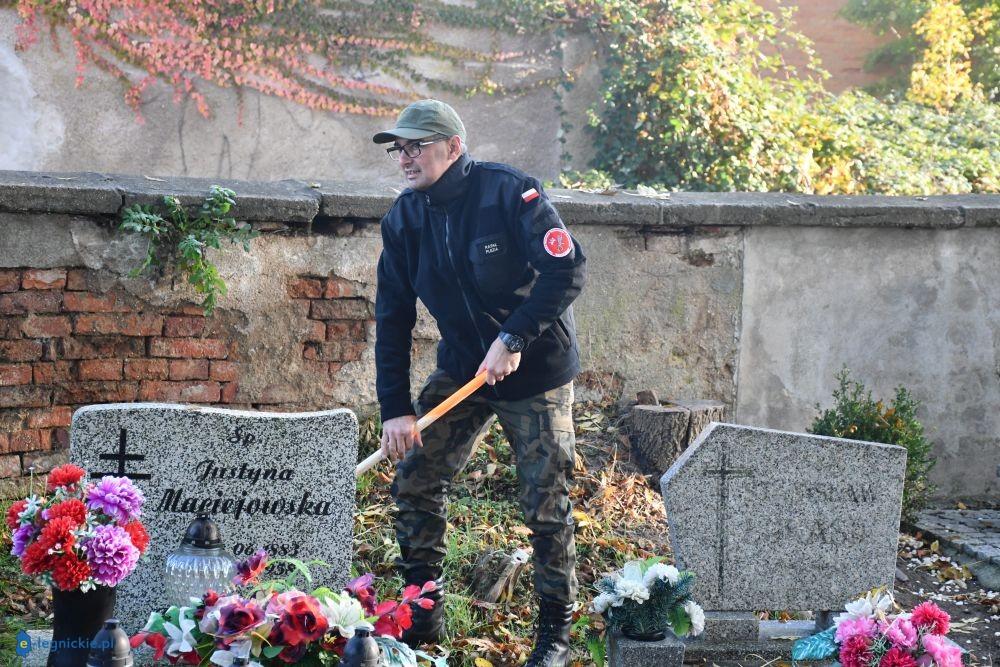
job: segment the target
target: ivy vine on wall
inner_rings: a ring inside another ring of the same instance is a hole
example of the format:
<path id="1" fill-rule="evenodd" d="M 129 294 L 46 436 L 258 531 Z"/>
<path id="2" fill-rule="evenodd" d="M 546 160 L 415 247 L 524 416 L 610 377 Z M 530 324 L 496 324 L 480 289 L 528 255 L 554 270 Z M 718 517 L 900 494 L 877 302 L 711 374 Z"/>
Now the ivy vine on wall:
<path id="1" fill-rule="evenodd" d="M 423 96 L 420 87 L 459 93 L 488 92 L 515 92 L 553 83 L 553 78 L 537 74 L 551 64 L 552 52 L 505 51 L 498 48 L 472 49 L 448 43 L 439 38 L 443 28 L 485 28 L 517 30 L 516 21 L 506 14 L 502 3 L 483 3 L 477 7 L 449 5 L 442 2 L 303 0 L 161 0 L 0 0 L 0 6 L 14 6 L 23 20 L 17 29 L 17 48 L 23 50 L 36 43 L 43 28 L 50 31 L 57 49 L 56 28 L 68 28 L 76 52 L 77 86 L 81 85 L 89 66 L 96 66 L 122 82 L 126 103 L 139 114 L 145 91 L 158 79 L 173 87 L 175 102 L 190 98 L 204 117 L 210 117 L 211 110 L 201 87 L 205 84 L 255 90 L 319 110 L 375 116 L 394 115 L 404 104 Z M 495 64 L 520 59 L 534 74 L 507 86 L 494 78 Z M 438 65 L 458 66 L 460 76 L 429 74 L 449 69 L 415 65 L 412 58 L 430 59 Z"/>

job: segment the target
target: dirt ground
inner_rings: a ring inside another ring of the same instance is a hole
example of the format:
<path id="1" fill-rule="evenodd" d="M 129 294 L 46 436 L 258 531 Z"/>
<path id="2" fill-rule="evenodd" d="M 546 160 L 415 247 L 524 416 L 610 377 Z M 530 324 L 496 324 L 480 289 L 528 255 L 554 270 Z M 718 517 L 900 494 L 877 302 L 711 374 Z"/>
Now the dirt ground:
<path id="1" fill-rule="evenodd" d="M 895 587 L 895 600 L 907 611 L 924 600 L 933 600 L 951 616 L 950 638 L 969 652 L 967 664 L 989 666 L 1000 664 L 1000 592 L 984 590 L 977 580 L 969 575 L 968 570 L 952 560 L 937 553 L 934 543 L 925 541 L 920 535 L 914 536 L 902 534 L 900 538 L 900 555 L 897 562 L 899 570 L 907 577 L 908 581 L 900 581 L 898 575 Z"/>

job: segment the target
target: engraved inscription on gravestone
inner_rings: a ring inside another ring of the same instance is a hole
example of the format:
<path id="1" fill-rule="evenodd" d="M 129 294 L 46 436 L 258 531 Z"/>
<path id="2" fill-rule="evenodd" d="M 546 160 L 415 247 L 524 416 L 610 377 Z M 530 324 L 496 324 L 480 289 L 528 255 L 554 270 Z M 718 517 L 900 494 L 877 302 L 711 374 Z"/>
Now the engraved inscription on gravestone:
<path id="1" fill-rule="evenodd" d="M 875 586 L 892 587 L 906 453 L 902 447 L 733 425 L 712 423 L 661 478 L 672 546 L 679 563 L 697 574 L 695 598 L 709 610 L 723 611 L 772 610 L 833 610 Z"/>
<path id="2" fill-rule="evenodd" d="M 142 627 L 151 611 L 164 605 L 162 573 L 167 554 L 177 548 L 187 526 L 197 513 L 208 513 L 220 526 L 225 544 L 237 557 L 245 557 L 264 547 L 271 556 L 322 560 L 332 566 L 314 573 L 318 583 L 339 586 L 347 581 L 351 559 L 358 430 L 356 416 L 348 410 L 301 413 L 261 413 L 177 405 L 136 403 L 88 406 L 74 413 L 71 435 L 71 460 L 98 477 L 105 474 L 129 476 L 147 497 L 142 516 L 150 534 L 150 549 L 135 571 L 119 586 L 117 612 L 130 634 Z"/>

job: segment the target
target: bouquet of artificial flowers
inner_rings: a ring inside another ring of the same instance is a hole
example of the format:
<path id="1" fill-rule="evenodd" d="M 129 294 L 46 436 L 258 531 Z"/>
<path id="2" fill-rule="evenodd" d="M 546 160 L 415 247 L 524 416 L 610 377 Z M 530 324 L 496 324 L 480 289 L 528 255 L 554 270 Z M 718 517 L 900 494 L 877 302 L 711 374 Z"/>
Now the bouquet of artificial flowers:
<path id="1" fill-rule="evenodd" d="M 832 627 L 810 637 L 799 640 L 793 645 L 792 656 L 794 660 L 825 660 L 837 655 L 842 667 L 961 667 L 963 649 L 946 637 L 951 619 L 946 612 L 930 601 L 919 604 L 909 613 L 891 613 L 895 606 L 892 596 L 887 593 L 873 592 L 846 605 L 846 612 L 837 616 Z"/>
<path id="2" fill-rule="evenodd" d="M 45 496 L 32 495 L 13 504 L 6 513 L 6 524 L 12 532 L 12 554 L 19 558 L 22 570 L 27 575 L 41 576 L 47 583 L 65 591 L 79 590 L 87 592 L 99 586 L 114 587 L 132 572 L 149 542 L 148 533 L 139 519 L 145 496 L 127 478 L 106 476 L 90 485 L 84 482 L 86 471 L 74 465 L 68 464 L 53 469 L 48 475 Z"/>
<path id="3" fill-rule="evenodd" d="M 438 665 L 447 665 L 443 660 L 422 652 L 415 652 L 399 641 L 402 633 L 412 625 L 411 604 L 429 610 L 435 602 L 423 595 L 436 589 L 435 581 L 404 588 L 401 599 L 378 601 L 371 573 L 355 579 L 340 593 L 323 586 L 307 593 L 292 587 L 298 572 L 309 578 L 307 565 L 293 559 L 275 559 L 272 563 L 287 562 L 296 565 L 292 575 L 283 581 L 258 583 L 258 578 L 270 563 L 262 550 L 237 566 L 236 586 L 250 587 L 246 593 L 221 596 L 208 590 L 201 599 L 192 598 L 190 606 L 169 608 L 166 612 L 152 612 L 144 629 L 131 639 L 133 648 L 146 644 L 155 649 L 154 659 L 159 660 L 166 656 L 170 663 L 231 665 L 237 657 L 250 658 L 249 664 L 261 667 L 303 663 L 322 665 L 337 665 L 348 641 L 359 627 L 371 630 L 388 666 L 416 667 L 418 656 Z"/>
<path id="4" fill-rule="evenodd" d="M 598 594 L 593 601 L 593 609 L 603 615 L 610 628 L 620 630 L 628 636 L 653 637 L 662 635 L 668 626 L 678 637 L 699 635 L 704 629 L 705 618 L 703 609 L 689 597 L 694 584 L 694 574 L 688 571 L 680 572 L 676 567 L 662 563 L 663 558 L 655 557 L 650 559 L 630 561 L 619 571 L 606 576 L 596 583 Z"/>

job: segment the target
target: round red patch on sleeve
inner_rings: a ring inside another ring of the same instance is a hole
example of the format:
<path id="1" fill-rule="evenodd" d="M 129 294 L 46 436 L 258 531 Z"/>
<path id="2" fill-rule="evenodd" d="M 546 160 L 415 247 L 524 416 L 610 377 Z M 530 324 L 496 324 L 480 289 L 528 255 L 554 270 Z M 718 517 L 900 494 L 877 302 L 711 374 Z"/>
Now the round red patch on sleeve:
<path id="1" fill-rule="evenodd" d="M 552 228 L 545 233 L 543 243 L 546 252 L 552 256 L 559 258 L 564 257 L 572 251 L 573 247 L 572 241 L 569 234 L 565 229 L 559 228 Z"/>

